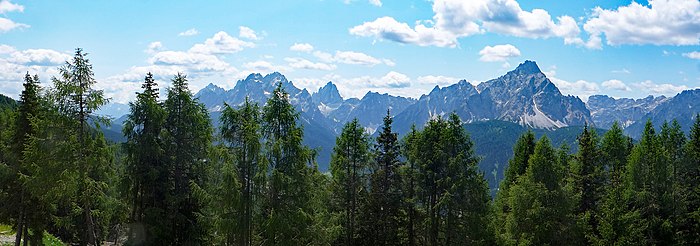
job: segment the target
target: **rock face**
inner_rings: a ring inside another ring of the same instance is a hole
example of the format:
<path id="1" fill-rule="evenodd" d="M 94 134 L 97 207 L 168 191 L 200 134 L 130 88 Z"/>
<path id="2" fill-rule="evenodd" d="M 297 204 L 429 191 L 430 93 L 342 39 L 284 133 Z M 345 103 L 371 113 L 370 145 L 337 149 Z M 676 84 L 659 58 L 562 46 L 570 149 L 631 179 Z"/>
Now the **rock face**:
<path id="1" fill-rule="evenodd" d="M 463 121 L 468 122 L 480 121 L 493 119 L 514 122 L 527 127 L 553 129 L 568 126 L 584 125 L 586 123 L 592 124 L 589 111 L 578 97 L 562 95 L 558 89 L 540 70 L 534 61 L 525 61 L 514 70 L 498 78 L 487 81 L 475 86 L 463 80 L 453 85 L 443 88 L 436 87 L 427 95 L 422 96 L 416 103 L 397 116 L 397 128 L 400 133 L 406 133 L 413 123 L 420 127 L 431 118 L 455 112 Z"/>
<path id="2" fill-rule="evenodd" d="M 623 98 L 617 99 L 604 95 L 594 95 L 589 97 L 587 104 L 588 107 L 591 112 L 591 116 L 595 125 L 601 128 L 609 129 L 616 120 L 624 128 L 625 128 L 633 124 L 661 104 L 667 101 L 669 98 L 662 96 L 657 97 L 651 96 L 640 99 Z"/>
<path id="3" fill-rule="evenodd" d="M 684 91 L 671 98 L 666 99 L 625 129 L 625 132 L 634 138 L 638 139 L 642 133 L 647 120 L 651 120 L 652 124 L 658 129 L 664 122 L 670 122 L 674 120 L 677 120 L 683 131 L 688 132 L 693 124 L 695 119 L 700 111 L 700 89 Z"/>

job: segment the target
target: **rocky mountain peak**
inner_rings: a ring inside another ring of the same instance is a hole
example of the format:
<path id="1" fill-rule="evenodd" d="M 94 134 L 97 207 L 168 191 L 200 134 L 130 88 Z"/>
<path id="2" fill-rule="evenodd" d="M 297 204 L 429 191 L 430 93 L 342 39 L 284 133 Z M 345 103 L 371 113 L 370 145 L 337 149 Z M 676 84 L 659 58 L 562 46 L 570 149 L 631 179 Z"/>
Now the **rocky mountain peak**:
<path id="1" fill-rule="evenodd" d="M 535 74 L 542 73 L 536 62 L 529 60 L 527 60 L 522 63 L 518 65 L 518 67 L 514 70 L 509 73 L 524 74 Z"/>
<path id="2" fill-rule="evenodd" d="M 314 93 L 312 96 L 312 100 L 316 103 L 322 103 L 327 105 L 332 104 L 338 104 L 343 102 L 343 99 L 339 93 L 338 89 L 330 80 L 327 84 L 320 88 L 318 92 Z"/>

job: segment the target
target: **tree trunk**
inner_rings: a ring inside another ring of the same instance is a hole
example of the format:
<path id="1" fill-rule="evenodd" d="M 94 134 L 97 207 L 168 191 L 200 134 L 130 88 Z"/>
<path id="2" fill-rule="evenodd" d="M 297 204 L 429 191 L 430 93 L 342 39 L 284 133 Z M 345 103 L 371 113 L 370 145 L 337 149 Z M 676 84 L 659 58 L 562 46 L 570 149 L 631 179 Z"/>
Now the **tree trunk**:
<path id="1" fill-rule="evenodd" d="M 24 224 L 24 208 L 22 208 L 18 217 L 18 222 L 16 227 L 16 231 L 15 246 L 20 246 L 25 225 Z"/>

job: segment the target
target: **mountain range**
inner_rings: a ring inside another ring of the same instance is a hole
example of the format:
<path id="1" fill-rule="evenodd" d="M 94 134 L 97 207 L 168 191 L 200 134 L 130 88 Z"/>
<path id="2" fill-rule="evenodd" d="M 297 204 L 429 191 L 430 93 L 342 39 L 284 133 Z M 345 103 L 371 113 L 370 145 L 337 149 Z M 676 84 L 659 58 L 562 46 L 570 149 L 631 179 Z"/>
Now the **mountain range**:
<path id="1" fill-rule="evenodd" d="M 304 144 L 319 150 L 317 160 L 322 170 L 327 170 L 335 140 L 345 123 L 357 118 L 369 134 L 375 134 L 382 124 L 382 119 L 388 111 L 395 117 L 393 129 L 400 134 L 408 132 L 413 124 L 420 128 L 431 119 L 454 112 L 465 122 L 465 128 L 469 130 L 477 147 L 477 153 L 485 157 L 479 166 L 487 175 L 493 189 L 501 177 L 517 136 L 528 129 L 534 129 L 538 135 L 547 134 L 557 144 L 567 144 L 575 148 L 575 137 L 583 125 L 595 126 L 601 134 L 617 120 L 629 135 L 636 139 L 641 135 L 646 119 L 651 119 L 657 128 L 665 121 L 678 120 L 684 130 L 688 130 L 700 108 L 700 89 L 684 91 L 673 97 L 651 96 L 642 99 L 614 98 L 603 95 L 592 95 L 585 104 L 579 97 L 562 94 L 555 84 L 545 75 L 533 61 L 525 61 L 516 68 L 502 76 L 474 85 L 464 80 L 442 88 L 437 86 L 427 94 L 416 99 L 369 92 L 361 98 L 342 98 L 334 82 L 328 82 L 315 93 L 297 87 L 283 75 L 277 72 L 265 75 L 255 73 L 237 82 L 234 88 L 227 90 L 211 83 L 195 94 L 210 112 L 214 126 L 218 127 L 220 112 L 225 103 L 234 106 L 241 105 L 246 97 L 262 106 L 279 83 L 289 93 L 291 102 L 300 113 L 300 122 L 305 130 Z M 119 132 L 121 118 L 109 129 Z M 124 108 L 115 106 L 109 110 Z"/>

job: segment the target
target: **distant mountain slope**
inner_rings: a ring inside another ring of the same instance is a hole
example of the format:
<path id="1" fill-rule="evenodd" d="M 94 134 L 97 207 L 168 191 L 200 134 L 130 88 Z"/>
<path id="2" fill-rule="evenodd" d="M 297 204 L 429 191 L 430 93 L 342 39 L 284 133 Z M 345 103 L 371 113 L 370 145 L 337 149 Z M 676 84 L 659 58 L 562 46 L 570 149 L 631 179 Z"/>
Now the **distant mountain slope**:
<path id="1" fill-rule="evenodd" d="M 427 95 L 421 96 L 418 102 L 409 107 L 396 117 L 397 131 L 405 134 L 413 123 L 420 127 L 426 123 L 430 118 L 455 112 L 463 121 L 470 122 L 489 120 L 500 120 L 514 122 L 524 126 L 553 129 L 561 127 L 583 125 L 587 122 L 592 123 L 589 111 L 584 104 L 578 97 L 562 95 L 558 89 L 540 70 L 534 61 L 525 61 L 514 70 L 498 78 L 481 83 L 476 87 L 463 80 L 453 85 L 442 88 L 436 87 Z"/>
<path id="2" fill-rule="evenodd" d="M 683 131 L 688 132 L 693 123 L 695 118 L 700 111 L 700 89 L 696 89 L 692 90 L 687 90 L 682 92 L 677 95 L 662 102 L 635 122 L 625 129 L 625 132 L 637 140 L 642 134 L 647 119 L 650 119 L 655 127 L 660 127 L 664 121 L 670 122 L 674 119 L 678 121 Z"/>
<path id="3" fill-rule="evenodd" d="M 18 102 L 15 100 L 2 94 L 0 94 L 0 108 L 15 108 L 18 106 Z"/>
<path id="4" fill-rule="evenodd" d="M 651 96 L 640 99 L 623 98 L 617 99 L 604 95 L 594 95 L 589 97 L 588 101 L 586 104 L 591 112 L 591 116 L 595 125 L 602 128 L 609 129 L 615 121 L 619 122 L 623 128 L 633 124 L 662 103 L 667 101 L 669 98 L 662 96 L 657 97 Z"/>

